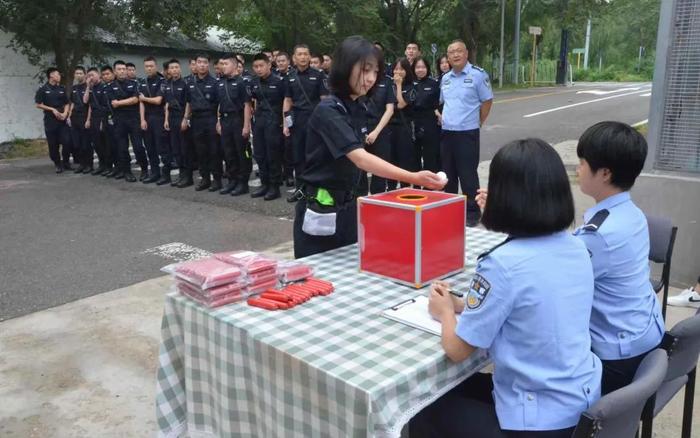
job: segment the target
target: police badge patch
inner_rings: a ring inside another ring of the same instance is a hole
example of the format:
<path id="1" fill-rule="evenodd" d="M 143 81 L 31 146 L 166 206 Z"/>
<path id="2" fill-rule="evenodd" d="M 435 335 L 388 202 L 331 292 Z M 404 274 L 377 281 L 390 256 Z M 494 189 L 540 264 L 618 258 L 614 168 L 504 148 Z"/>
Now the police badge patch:
<path id="1" fill-rule="evenodd" d="M 491 285 L 484 277 L 476 273 L 472 279 L 467 296 L 466 301 L 467 309 L 474 310 L 479 308 L 485 300 L 490 291 Z"/>

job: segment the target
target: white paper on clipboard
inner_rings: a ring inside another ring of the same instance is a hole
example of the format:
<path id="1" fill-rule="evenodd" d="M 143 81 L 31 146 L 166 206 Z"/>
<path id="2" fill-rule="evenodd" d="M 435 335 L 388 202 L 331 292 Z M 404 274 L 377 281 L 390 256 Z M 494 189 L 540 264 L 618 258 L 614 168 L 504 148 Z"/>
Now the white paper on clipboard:
<path id="1" fill-rule="evenodd" d="M 381 315 L 387 318 L 438 336 L 441 336 L 441 323 L 433 318 L 429 313 L 428 308 L 428 297 L 421 295 L 403 302 L 383 311 Z"/>

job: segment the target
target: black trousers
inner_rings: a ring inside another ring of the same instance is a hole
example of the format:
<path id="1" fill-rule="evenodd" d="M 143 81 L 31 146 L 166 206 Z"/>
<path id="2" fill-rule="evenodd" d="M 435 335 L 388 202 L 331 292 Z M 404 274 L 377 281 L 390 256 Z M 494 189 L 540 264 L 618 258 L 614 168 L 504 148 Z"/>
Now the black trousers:
<path id="1" fill-rule="evenodd" d="M 311 112 L 294 110 L 294 119 L 292 128 L 290 128 L 292 147 L 292 153 L 294 172 L 297 177 L 303 173 L 305 166 L 307 129 L 308 121 L 311 115 Z"/>
<path id="2" fill-rule="evenodd" d="M 107 168 L 112 166 L 112 160 L 110 146 L 111 141 L 108 137 L 107 130 L 106 115 L 94 112 L 91 115 L 89 134 L 92 149 L 94 150 L 98 157 L 100 167 Z"/>
<path id="3" fill-rule="evenodd" d="M 110 149 L 110 153 L 112 165 L 116 168 L 120 167 L 119 159 L 120 161 L 119 148 L 119 141 L 117 137 L 116 128 L 116 122 L 113 116 L 108 114 L 105 118 L 104 124 L 107 135 L 108 140 Z"/>
<path id="4" fill-rule="evenodd" d="M 170 111 L 168 120 L 169 126 L 168 134 L 170 149 L 178 164 L 181 174 L 192 173 L 193 166 L 192 161 L 195 152 L 191 140 L 191 128 L 184 132 L 180 129 L 184 114 Z"/>
<path id="5" fill-rule="evenodd" d="M 481 214 L 475 199 L 476 193 L 479 188 L 479 180 L 477 170 L 479 162 L 480 146 L 480 129 L 465 131 L 442 131 L 441 140 L 441 151 L 442 167 L 449 181 L 444 190 L 449 193 L 458 193 L 458 183 L 462 190 L 463 194 L 467 196 L 467 213 Z"/>
<path id="6" fill-rule="evenodd" d="M 647 354 L 657 348 L 656 347 L 644 353 L 634 357 L 618 360 L 602 360 L 603 369 L 602 376 L 602 380 L 601 395 L 605 395 L 623 387 L 631 383 L 640 364 Z"/>
<path id="7" fill-rule="evenodd" d="M 305 233 L 302 229 L 305 214 L 307 207 L 307 203 L 305 198 L 297 202 L 295 209 L 294 232 L 294 254 L 295 258 L 300 258 L 327 251 L 358 242 L 357 241 L 357 203 L 353 201 L 348 202 L 338 209 L 336 221 L 336 231 L 335 235 L 329 236 L 313 236 Z"/>
<path id="8" fill-rule="evenodd" d="M 142 131 L 140 125 L 140 121 L 137 114 L 131 115 L 123 115 L 119 114 L 115 116 L 115 135 L 117 143 L 119 162 L 122 171 L 129 174 L 131 171 L 130 165 L 131 161 L 131 157 L 129 153 L 129 141 L 130 141 L 137 161 L 141 168 L 142 172 L 148 171 L 148 161 L 145 149 L 143 145 Z"/>
<path id="9" fill-rule="evenodd" d="M 391 128 L 387 125 L 380 133 L 375 140 L 373 144 L 364 146 L 366 150 L 371 153 L 386 161 L 391 162 Z M 385 178 L 373 175 L 368 183 L 368 177 L 366 172 L 363 172 L 360 181 L 358 188 L 358 195 L 362 196 L 367 194 L 368 190 L 372 194 L 385 192 L 387 189 L 387 181 Z M 376 126 L 370 126 L 369 131 L 374 130 Z"/>
<path id="10" fill-rule="evenodd" d="M 164 172 L 168 172 L 172 161 L 169 144 L 163 144 L 164 118 L 164 113 L 156 113 L 146 114 L 147 129 L 143 133 L 146 150 L 150 167 L 150 171 L 152 175 L 160 175 L 160 163 L 162 162 Z"/>
<path id="11" fill-rule="evenodd" d="M 200 176 L 204 179 L 210 179 L 212 175 L 214 179 L 220 179 L 223 173 L 222 162 L 222 156 L 218 137 L 216 130 L 217 116 L 213 113 L 209 113 L 201 114 L 193 113 L 191 120 L 192 137 L 194 144 L 199 165 L 199 170 Z"/>
<path id="12" fill-rule="evenodd" d="M 74 113 L 71 117 L 71 133 L 74 161 L 76 158 L 80 165 L 86 167 L 93 167 L 93 151 L 90 139 L 90 131 L 84 127 L 87 119 L 87 113 Z"/>
<path id="13" fill-rule="evenodd" d="M 243 114 L 227 113 L 221 115 L 221 139 L 226 167 L 225 175 L 230 182 L 236 181 L 247 183 L 252 172 L 252 156 L 248 142 L 242 137 L 243 121 Z"/>
<path id="14" fill-rule="evenodd" d="M 282 137 L 281 118 L 266 115 L 262 117 L 257 117 L 253 126 L 253 154 L 259 169 L 261 184 L 266 185 L 279 186 L 282 182 Z"/>
<path id="15" fill-rule="evenodd" d="M 567 429 L 543 431 L 509 431 L 501 429 L 498 420 L 492 395 L 493 387 L 492 374 L 479 373 L 469 378 L 423 410 L 410 421 L 409 426 L 410 438 L 570 438 L 576 426 Z"/>
<path id="16" fill-rule="evenodd" d="M 294 177 L 294 153 L 292 140 L 291 136 L 283 138 L 283 179 L 289 179 Z"/>
<path id="17" fill-rule="evenodd" d="M 442 166 L 440 159 L 440 128 L 437 122 L 437 119 L 433 113 L 425 116 L 416 117 L 414 123 L 415 135 L 416 139 L 415 144 L 416 151 L 415 153 L 422 170 L 429 170 L 433 172 L 438 172 Z"/>
<path id="18" fill-rule="evenodd" d="M 70 129 L 64 121 L 59 121 L 51 116 L 51 119 L 47 118 L 44 119 L 44 123 L 45 133 L 48 145 L 50 159 L 58 166 L 62 164 L 69 164 L 70 160 L 71 146 L 72 145 Z"/>
<path id="19" fill-rule="evenodd" d="M 409 120 L 406 119 L 406 123 L 400 122 L 390 124 L 390 143 L 391 163 L 406 170 L 413 172 L 419 170 L 418 158 L 416 155 L 413 137 L 412 127 Z M 389 190 L 394 190 L 397 186 L 397 182 L 392 180 L 388 180 L 387 185 Z M 405 183 L 401 183 L 402 188 L 409 185 Z"/>

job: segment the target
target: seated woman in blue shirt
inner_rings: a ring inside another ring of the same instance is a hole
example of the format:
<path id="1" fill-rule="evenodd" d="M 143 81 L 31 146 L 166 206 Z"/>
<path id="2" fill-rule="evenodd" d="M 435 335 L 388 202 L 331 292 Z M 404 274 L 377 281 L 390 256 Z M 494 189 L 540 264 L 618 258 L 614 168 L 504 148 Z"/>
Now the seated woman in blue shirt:
<path id="1" fill-rule="evenodd" d="M 465 360 L 478 348 L 488 349 L 494 364 L 494 374 L 478 374 L 468 379 L 418 414 L 409 426 L 411 437 L 570 437 L 581 413 L 599 399 L 602 365 L 591 349 L 589 325 L 593 296 L 593 277 L 590 259 L 584 244 L 566 230 L 574 220 L 574 206 L 568 178 L 562 160 L 551 146 L 538 138 L 512 142 L 500 149 L 490 165 L 488 201 L 485 205 L 482 222 L 487 229 L 509 235 L 504 242 L 479 257 L 476 272 L 467 290 L 464 303 L 449 293 L 450 285 L 438 281 L 431 287 L 429 311 L 442 325 L 442 345 L 449 359 L 456 362 Z"/>

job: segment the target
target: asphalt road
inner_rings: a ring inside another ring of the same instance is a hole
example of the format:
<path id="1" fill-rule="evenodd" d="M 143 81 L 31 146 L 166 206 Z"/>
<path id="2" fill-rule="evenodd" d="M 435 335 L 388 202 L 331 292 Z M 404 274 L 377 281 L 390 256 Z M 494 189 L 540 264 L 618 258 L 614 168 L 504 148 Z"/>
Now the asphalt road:
<path id="1" fill-rule="evenodd" d="M 282 199 L 270 202 L 243 197 L 236 198 L 186 189 L 153 186 L 68 173 L 56 175 L 47 157 L 41 159 L 0 161 L 0 321 L 115 289 L 161 275 L 160 268 L 174 259 L 186 258 L 198 250 L 217 251 L 239 248 L 258 250 L 292 240 L 292 206 Z M 650 84 L 584 84 L 569 88 L 544 88 L 497 93 L 492 113 L 482 135 L 482 160 L 490 159 L 500 146 L 515 138 L 538 136 L 552 143 L 578 138 L 585 128 L 598 121 L 612 119 L 635 123 L 648 118 Z"/>

